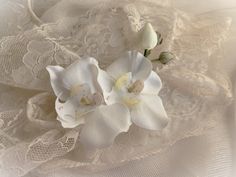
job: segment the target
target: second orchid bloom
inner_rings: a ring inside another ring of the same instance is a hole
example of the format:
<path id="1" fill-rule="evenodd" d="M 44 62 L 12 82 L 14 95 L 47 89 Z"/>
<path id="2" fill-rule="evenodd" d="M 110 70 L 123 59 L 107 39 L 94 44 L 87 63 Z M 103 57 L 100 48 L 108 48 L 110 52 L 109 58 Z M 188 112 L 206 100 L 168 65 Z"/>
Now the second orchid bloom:
<path id="1" fill-rule="evenodd" d="M 158 95 L 162 85 L 160 78 L 152 69 L 152 65 L 150 61 L 141 54 L 135 51 L 130 51 L 123 56 L 108 67 L 106 71 L 100 69 L 97 62 L 94 58 L 84 58 L 75 62 L 65 69 L 59 66 L 47 66 L 50 77 L 51 85 L 56 96 L 55 108 L 58 116 L 57 118 L 61 123 L 64 128 L 73 128 L 81 125 L 80 141 L 86 146 L 98 148 L 106 147 L 112 144 L 116 136 L 122 132 L 127 132 L 131 124 L 133 123 L 142 128 L 153 130 L 161 130 L 166 126 L 169 120 L 163 105 L 161 99 Z"/>

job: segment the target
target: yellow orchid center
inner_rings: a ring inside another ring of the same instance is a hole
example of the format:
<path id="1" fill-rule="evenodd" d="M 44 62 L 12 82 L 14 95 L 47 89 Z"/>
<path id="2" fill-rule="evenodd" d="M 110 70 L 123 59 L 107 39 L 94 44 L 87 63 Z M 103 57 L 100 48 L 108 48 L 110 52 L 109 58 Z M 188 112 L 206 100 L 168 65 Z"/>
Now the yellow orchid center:
<path id="1" fill-rule="evenodd" d="M 129 78 L 129 76 L 127 72 L 126 74 L 124 74 L 117 79 L 115 83 L 115 88 L 119 89 L 119 90 L 123 87 L 128 84 Z"/>
<path id="2" fill-rule="evenodd" d="M 82 97 L 80 101 L 80 104 L 85 105 L 90 105 L 94 104 L 94 100 L 88 97 Z"/>
<path id="3" fill-rule="evenodd" d="M 129 75 L 129 73 L 127 73 L 122 75 L 116 80 L 115 85 L 115 87 L 116 89 L 121 91 L 124 87 L 126 91 L 127 89 L 127 93 L 125 90 L 125 95 L 122 96 L 123 103 L 127 105 L 129 107 L 131 107 L 139 103 L 140 103 L 140 99 L 136 96 L 143 90 L 144 86 L 144 85 L 143 81 L 139 80 L 138 80 L 133 83 L 132 84 Z"/>
<path id="4" fill-rule="evenodd" d="M 94 101 L 93 96 L 83 96 L 80 100 L 80 104 L 83 105 L 91 105 L 95 104 L 95 99 Z M 83 91 L 83 85 L 77 85 L 73 86 L 70 90 L 70 96 L 74 96 L 78 94 L 79 92 Z"/>

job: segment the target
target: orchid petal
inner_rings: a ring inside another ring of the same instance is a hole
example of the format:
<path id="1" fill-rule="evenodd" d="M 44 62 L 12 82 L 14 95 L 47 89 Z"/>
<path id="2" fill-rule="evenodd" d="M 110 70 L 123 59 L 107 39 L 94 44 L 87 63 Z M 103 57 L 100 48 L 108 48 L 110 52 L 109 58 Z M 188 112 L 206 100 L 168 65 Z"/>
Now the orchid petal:
<path id="1" fill-rule="evenodd" d="M 98 107 L 95 111 L 87 115 L 85 119 L 85 123 L 80 134 L 80 139 L 83 144 L 87 147 L 92 147 L 101 148 L 106 147 L 112 144 L 115 138 L 119 133 L 123 132 L 127 132 L 131 124 L 130 117 L 129 109 L 122 104 L 112 104 L 114 105 L 106 106 L 102 106 Z"/>
<path id="2" fill-rule="evenodd" d="M 104 94 L 104 96 L 108 94 L 111 91 L 114 84 L 114 82 L 111 76 L 108 75 L 107 72 L 104 71 L 98 67 L 94 66 L 93 69 L 94 71 L 92 72 L 96 73 L 97 77 L 97 84 L 98 82 L 97 88 L 100 88 L 102 93 Z"/>
<path id="3" fill-rule="evenodd" d="M 152 63 L 145 57 L 140 53 L 132 54 L 135 55 L 131 58 L 134 58 L 136 55 L 135 62 L 133 62 L 132 67 L 132 71 L 131 69 L 132 75 L 132 77 L 133 81 L 140 80 L 146 80 L 147 78 L 150 74 L 152 70 Z"/>
<path id="4" fill-rule="evenodd" d="M 168 123 L 169 120 L 163 105 L 162 102 L 161 98 L 159 96 L 147 95 L 141 95 L 140 97 L 141 101 L 140 103 L 136 105 L 131 108 L 131 118 L 133 123 L 140 127 L 151 130 L 160 130 L 164 128 Z"/>
<path id="5" fill-rule="evenodd" d="M 59 93 L 60 95 L 60 99 L 65 101 L 68 96 L 68 91 L 63 85 L 61 78 L 62 74 L 64 70 L 65 69 L 60 66 L 47 66 L 46 68 L 49 73 L 50 77 L 51 85 L 54 92 L 57 97 L 59 97 Z M 62 93 L 64 94 L 61 94 Z"/>
<path id="6" fill-rule="evenodd" d="M 120 92 L 115 88 L 113 88 L 111 92 L 106 96 L 104 98 L 107 105 L 111 105 L 117 103 L 121 103 L 123 102 L 122 97 L 122 93 L 124 96 L 124 93 Z"/>
<path id="7" fill-rule="evenodd" d="M 152 71 L 148 78 L 144 81 L 144 87 L 142 91 L 142 93 L 149 94 L 158 94 L 161 89 L 162 85 L 162 83 L 160 77 L 153 71 Z"/>
<path id="8" fill-rule="evenodd" d="M 95 105 L 81 105 L 80 102 L 81 98 L 90 94 L 89 90 L 87 89 L 86 84 L 77 95 L 69 97 L 66 102 L 61 102 L 57 97 L 55 104 L 55 108 L 58 115 L 58 118 L 57 118 L 61 123 L 64 128 L 73 128 L 83 123 L 84 123 L 84 116 L 88 113 L 94 109 Z"/>
<path id="9" fill-rule="evenodd" d="M 58 115 L 57 119 L 61 124 L 63 128 L 75 128 L 75 127 L 84 123 L 84 119 L 80 119 L 76 120 L 72 117 L 68 115 L 64 116 L 64 118 L 60 118 Z"/>
<path id="10" fill-rule="evenodd" d="M 132 73 L 132 79 L 135 80 L 144 80 L 148 77 L 151 72 L 152 68 L 152 65 L 150 61 L 141 54 L 135 51 L 129 51 L 121 58 L 117 60 L 108 67 L 107 71 L 115 80 L 122 76 L 122 75 L 127 73 L 130 72 Z"/>
<path id="11" fill-rule="evenodd" d="M 56 111 L 58 115 L 57 120 L 59 120 L 64 128 L 73 128 L 77 126 L 81 123 L 82 123 L 80 119 L 77 120 L 76 117 L 76 108 L 73 103 L 70 99 L 64 103 L 61 103 L 58 98 L 55 103 L 55 105 Z"/>
<path id="12" fill-rule="evenodd" d="M 95 93 L 97 89 L 96 86 L 96 84 L 97 72 L 94 72 L 94 66 L 97 67 L 98 67 L 97 61 L 93 58 L 89 57 L 91 58 L 85 58 L 77 61 L 66 68 L 63 73 L 63 77 L 62 80 L 64 85 L 67 89 L 71 89 L 72 87 L 77 85 L 88 84 L 90 89 L 91 89 L 92 93 Z"/>
<path id="13" fill-rule="evenodd" d="M 130 57 L 130 52 L 128 52 L 128 53 L 119 59 L 114 61 L 109 67 L 108 65 L 107 71 L 109 75 L 113 77 L 114 80 L 116 80 L 122 76 L 122 75 L 127 73 L 131 71 L 132 60 L 135 60 Z"/>

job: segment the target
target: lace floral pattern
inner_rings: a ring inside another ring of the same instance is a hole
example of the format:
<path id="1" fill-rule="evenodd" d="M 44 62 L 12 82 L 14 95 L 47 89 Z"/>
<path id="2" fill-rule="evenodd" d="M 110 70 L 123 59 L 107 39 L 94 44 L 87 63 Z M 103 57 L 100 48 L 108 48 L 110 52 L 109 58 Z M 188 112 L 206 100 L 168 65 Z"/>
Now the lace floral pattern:
<path id="1" fill-rule="evenodd" d="M 1 70 L 0 74 L 2 78 L 1 81 L 3 83 L 24 88 L 28 88 L 40 90 L 49 90 L 50 86 L 49 85 L 45 67 L 49 64 L 55 64 L 66 65 L 79 58 L 79 57 L 69 51 L 65 50 L 63 46 L 60 46 L 54 42 L 47 39 L 47 38 L 41 29 L 32 29 L 34 30 L 27 31 L 16 36 L 8 37 L 1 39 L 1 50 L 0 54 L 2 58 L 0 62 L 1 62 Z M 23 58 L 20 62 L 19 58 Z M 11 64 L 14 63 L 14 65 Z"/>
<path id="2" fill-rule="evenodd" d="M 25 31 L 11 33 L 12 36 L 3 37 L 0 41 L 0 82 L 6 85 L 0 93 L 1 100 L 10 100 L 0 104 L 0 151 L 1 173 L 10 176 L 23 176 L 30 172 L 46 173 L 57 168 L 68 168 L 77 167 L 83 170 L 100 170 L 122 164 L 129 161 L 143 158 L 159 152 L 177 141 L 186 137 L 199 135 L 214 124 L 220 116 L 231 99 L 231 86 L 224 74 L 220 75 L 219 68 L 216 60 L 212 60 L 221 43 L 225 39 L 230 23 L 230 19 L 214 18 L 207 16 L 191 17 L 168 6 L 159 5 L 159 3 L 139 1 L 124 1 L 112 3 L 102 3 L 94 7 L 63 18 L 54 23 L 46 23 L 39 27 L 33 27 Z M 129 132 L 119 135 L 111 147 L 90 153 L 85 150 L 79 141 L 79 129 L 65 130 L 57 123 L 54 108 L 55 97 L 51 94 L 49 78 L 45 68 L 48 64 L 67 66 L 82 56 L 88 55 L 97 58 L 103 68 L 128 50 L 135 46 L 135 34 L 143 25 L 145 21 L 149 21 L 163 35 L 164 43 L 150 55 L 153 59 L 162 51 L 170 51 L 176 54 L 177 59 L 164 66 L 154 63 L 160 76 L 164 83 L 163 89 L 160 94 L 171 122 L 163 132 L 148 131 L 132 126 Z M 223 100 L 223 105 L 218 103 L 217 99 Z M 20 8 L 24 11 L 25 5 Z"/>

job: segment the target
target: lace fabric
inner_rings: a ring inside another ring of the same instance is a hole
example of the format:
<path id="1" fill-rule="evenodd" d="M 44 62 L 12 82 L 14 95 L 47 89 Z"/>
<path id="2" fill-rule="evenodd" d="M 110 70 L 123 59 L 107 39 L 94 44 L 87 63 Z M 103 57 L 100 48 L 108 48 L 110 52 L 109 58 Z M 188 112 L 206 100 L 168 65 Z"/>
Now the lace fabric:
<path id="1" fill-rule="evenodd" d="M 1 165 L 0 172 L 6 176 L 13 177 L 23 176 L 29 173 L 47 173 L 60 168 L 76 168 L 86 172 L 92 172 L 109 168 L 158 153 L 181 139 L 191 136 L 196 136 L 204 133 L 215 124 L 224 112 L 232 98 L 231 84 L 224 73 L 220 69 L 219 63 L 222 58 L 220 46 L 227 38 L 227 33 L 231 22 L 229 18 L 214 17 L 210 14 L 194 17 L 175 9 L 162 1 L 104 1 L 94 6 L 78 1 L 70 0 L 70 4 L 75 8 L 68 13 L 72 6 L 65 8 L 65 14 L 58 20 L 38 26 L 33 26 L 25 1 L 7 1 L 6 5 L 14 2 L 15 6 L 5 6 L 15 13 L 26 14 L 21 16 L 13 15 L 7 22 L 14 24 L 27 24 L 22 31 L 16 26 L 10 26 L 11 30 L 3 31 L 0 35 L 4 36 L 0 41 L 0 75 L 1 89 L 0 96 L 1 100 L 0 107 L 0 143 Z M 133 126 L 129 131 L 118 136 L 114 144 L 108 148 L 97 150 L 86 150 L 79 142 L 80 127 L 72 130 L 63 129 L 57 121 L 54 106 L 55 97 L 51 91 L 49 78 L 45 68 L 49 64 L 67 66 L 81 57 L 88 55 L 98 59 L 102 68 L 106 68 L 111 62 L 121 56 L 125 51 L 136 48 L 136 34 L 146 21 L 151 22 L 156 29 L 163 35 L 164 43 L 151 54 L 150 58 L 156 58 L 161 51 L 171 51 L 176 55 L 176 59 L 168 64 L 163 66 L 156 62 L 153 63 L 164 84 L 160 94 L 171 122 L 162 132 L 149 131 Z M 45 19 L 47 15 L 51 15 L 49 10 L 40 18 Z M 53 8 L 60 10 L 60 3 Z"/>

